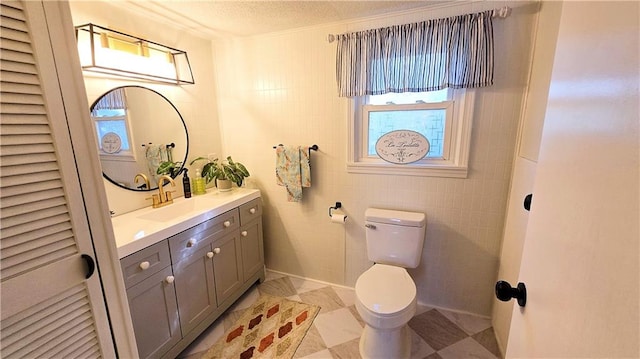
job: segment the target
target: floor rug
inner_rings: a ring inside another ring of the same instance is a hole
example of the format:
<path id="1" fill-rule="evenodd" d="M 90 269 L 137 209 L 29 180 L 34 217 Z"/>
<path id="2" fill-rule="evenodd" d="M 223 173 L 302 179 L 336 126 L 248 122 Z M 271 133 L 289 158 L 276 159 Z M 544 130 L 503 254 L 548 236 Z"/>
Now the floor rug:
<path id="1" fill-rule="evenodd" d="M 290 300 L 283 298 L 262 294 L 251 308 L 246 310 L 231 328 L 224 334 L 222 338 L 203 355 L 202 359 L 222 358 L 227 359 L 236 358 L 240 359 L 259 358 L 292 358 L 307 332 L 320 309 L 319 306 Z"/>

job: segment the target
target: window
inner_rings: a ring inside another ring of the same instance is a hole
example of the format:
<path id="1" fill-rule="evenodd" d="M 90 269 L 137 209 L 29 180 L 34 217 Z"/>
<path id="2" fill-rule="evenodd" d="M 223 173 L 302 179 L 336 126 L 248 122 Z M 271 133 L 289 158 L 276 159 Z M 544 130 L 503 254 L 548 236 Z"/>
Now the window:
<path id="1" fill-rule="evenodd" d="M 390 93 L 382 95 L 356 97 L 354 101 L 354 115 L 350 128 L 350 140 L 348 164 L 348 171 L 355 173 L 395 174 L 408 175 L 450 177 L 466 178 L 471 126 L 473 95 L 472 90 L 445 89 L 440 91 L 411 93 Z M 385 161 L 378 156 L 375 149 L 376 143 L 381 136 L 394 130 L 411 130 L 420 133 L 428 139 L 430 148 L 426 156 L 419 161 L 407 164 L 394 164 Z"/>
<path id="2" fill-rule="evenodd" d="M 97 135 L 100 156 L 104 159 L 126 161 L 135 161 L 135 155 L 131 147 L 131 142 L 128 125 L 127 117 L 125 109 L 94 109 L 92 112 L 92 118 L 94 122 Z M 119 145 L 117 150 L 108 150 L 103 148 L 105 136 L 115 134 L 118 136 Z"/>

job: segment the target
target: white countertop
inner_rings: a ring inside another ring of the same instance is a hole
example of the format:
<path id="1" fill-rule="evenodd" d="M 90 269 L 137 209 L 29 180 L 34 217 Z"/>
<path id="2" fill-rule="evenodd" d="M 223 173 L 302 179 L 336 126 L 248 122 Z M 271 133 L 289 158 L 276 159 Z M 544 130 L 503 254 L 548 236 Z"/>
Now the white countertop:
<path id="1" fill-rule="evenodd" d="M 193 196 L 187 199 L 181 197 L 174 200 L 172 204 L 157 209 L 150 206 L 139 210 L 112 217 L 112 222 L 118 253 L 120 259 L 194 226 L 205 221 L 235 208 L 247 202 L 260 197 L 260 191 L 256 189 L 236 188 L 228 192 L 220 192 L 215 189 L 211 189 L 204 195 Z"/>

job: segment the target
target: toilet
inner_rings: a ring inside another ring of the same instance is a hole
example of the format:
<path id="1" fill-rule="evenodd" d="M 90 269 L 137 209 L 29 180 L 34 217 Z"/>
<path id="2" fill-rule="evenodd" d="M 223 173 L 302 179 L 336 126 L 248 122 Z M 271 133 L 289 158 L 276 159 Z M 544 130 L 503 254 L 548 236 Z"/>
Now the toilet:
<path id="1" fill-rule="evenodd" d="M 416 285 L 405 268 L 416 268 L 420 263 L 425 235 L 426 217 L 423 213 L 410 212 L 372 208 L 368 208 L 365 213 L 366 240 L 368 259 L 376 263 L 357 279 L 355 287 L 356 301 L 356 309 L 365 323 L 365 327 L 359 343 L 360 354 L 364 358 L 409 358 L 411 351 L 411 340 L 407 324 L 416 312 Z"/>

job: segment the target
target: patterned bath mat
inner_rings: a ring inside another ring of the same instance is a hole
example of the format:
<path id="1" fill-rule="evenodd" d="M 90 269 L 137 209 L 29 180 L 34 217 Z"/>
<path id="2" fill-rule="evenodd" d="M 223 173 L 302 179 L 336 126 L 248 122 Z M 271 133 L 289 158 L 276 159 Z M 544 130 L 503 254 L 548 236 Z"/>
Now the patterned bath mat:
<path id="1" fill-rule="evenodd" d="M 320 309 L 319 306 L 294 301 L 279 297 L 262 294 L 253 306 L 248 309 L 224 335 L 220 340 L 203 355 L 202 359 L 222 358 L 226 359 L 273 358 L 292 358 L 307 332 Z"/>

